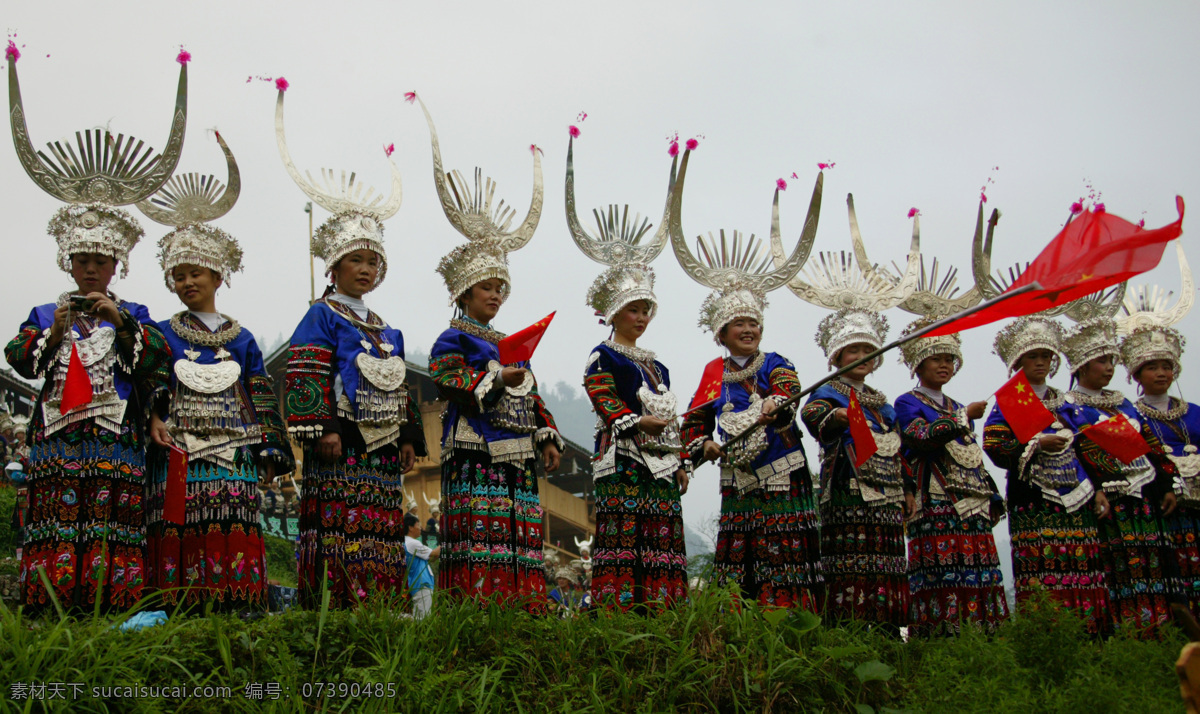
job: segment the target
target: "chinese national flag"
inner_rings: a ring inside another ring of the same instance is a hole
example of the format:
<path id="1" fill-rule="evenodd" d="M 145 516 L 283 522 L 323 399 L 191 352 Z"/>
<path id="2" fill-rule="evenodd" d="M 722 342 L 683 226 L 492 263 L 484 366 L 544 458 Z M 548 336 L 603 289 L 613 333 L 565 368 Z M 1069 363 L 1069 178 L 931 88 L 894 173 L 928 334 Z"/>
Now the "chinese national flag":
<path id="1" fill-rule="evenodd" d="M 546 330 L 556 313 L 555 311 L 532 325 L 501 340 L 498 345 L 500 363 L 504 365 L 510 365 L 529 360 L 532 356 Z"/>
<path id="2" fill-rule="evenodd" d="M 60 414 L 65 414 L 77 407 L 85 405 L 92 401 L 93 393 L 93 388 L 90 377 L 79 356 L 76 345 L 72 344 L 70 357 L 63 387 L 60 406 Z"/>
<path id="3" fill-rule="evenodd" d="M 1128 464 L 1137 458 L 1150 452 L 1150 447 L 1138 431 L 1122 413 L 1083 429 L 1079 432 L 1087 436 L 1103 449 L 1122 462 Z"/>
<path id="4" fill-rule="evenodd" d="M 855 392 L 851 391 L 848 410 L 849 428 L 854 445 L 855 461 L 856 468 L 861 466 L 878 450 L 873 433 L 867 421 L 865 414 L 858 401 Z"/>
<path id="5" fill-rule="evenodd" d="M 183 525 L 185 520 L 187 453 L 173 445 L 169 447 L 169 459 L 163 509 L 163 519 L 168 522 Z"/>
<path id="6" fill-rule="evenodd" d="M 1180 236 L 1184 210 L 1183 198 L 1176 196 L 1178 220 L 1163 227 L 1148 230 L 1104 211 L 1087 210 L 1073 218 L 1022 273 L 1006 293 L 1037 281 L 1043 288 L 1001 302 L 930 332 L 927 336 L 943 335 L 990 323 L 1005 318 L 1031 314 L 1064 304 L 1115 285 L 1156 267 L 1160 261 L 1167 242 Z"/>
<path id="7" fill-rule="evenodd" d="M 997 404 L 1018 441 L 1023 444 L 1027 443 L 1055 421 L 1055 416 L 1044 405 L 1034 391 L 1023 370 L 1019 371 L 995 393 Z"/>
<path id="8" fill-rule="evenodd" d="M 724 366 L 724 358 L 716 358 L 706 365 L 699 385 L 689 405 L 687 412 L 691 412 L 714 401 L 720 396 Z"/>

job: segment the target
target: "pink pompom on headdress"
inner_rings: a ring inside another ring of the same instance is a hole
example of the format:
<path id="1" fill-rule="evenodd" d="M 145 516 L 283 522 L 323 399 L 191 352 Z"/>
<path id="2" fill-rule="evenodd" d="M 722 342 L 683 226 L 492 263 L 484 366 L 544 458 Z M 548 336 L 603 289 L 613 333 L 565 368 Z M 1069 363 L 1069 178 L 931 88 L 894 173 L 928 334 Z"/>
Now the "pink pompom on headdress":
<path id="1" fill-rule="evenodd" d="M 395 150 L 394 143 L 390 143 L 384 147 L 385 155 L 390 158 L 394 151 Z"/>
<path id="2" fill-rule="evenodd" d="M 182 65 L 187 63 L 191 61 L 192 55 L 185 49 L 181 46 L 178 54 L 175 60 Z"/>
<path id="3" fill-rule="evenodd" d="M 830 161 L 828 162 L 821 162 L 817 164 L 819 170 L 823 171 L 828 169 L 832 169 L 836 166 L 835 162 Z"/>
<path id="4" fill-rule="evenodd" d="M 917 207 L 913 207 L 908 210 L 907 217 L 911 219 L 920 215 L 920 211 Z"/>
<path id="5" fill-rule="evenodd" d="M 783 178 L 778 178 L 776 184 L 777 190 L 787 190 L 787 181 Z"/>
<path id="6" fill-rule="evenodd" d="M 679 144 L 677 140 L 670 142 L 668 149 L 668 156 L 674 157 L 678 155 L 679 151 Z"/>
<path id="7" fill-rule="evenodd" d="M 404 98 L 406 102 L 411 103 L 415 102 L 417 98 L 417 93 L 414 91 L 409 91 L 404 94 Z"/>
<path id="8" fill-rule="evenodd" d="M 698 145 L 698 141 L 695 137 L 687 140 L 686 147 L 689 151 L 697 149 Z"/>
<path id="9" fill-rule="evenodd" d="M 573 138 L 578 138 L 581 133 L 580 129 L 574 125 L 569 125 L 569 135 Z"/>
<path id="10" fill-rule="evenodd" d="M 283 77 L 279 77 L 275 79 L 275 86 L 278 91 L 284 92 L 288 90 L 290 83 Z"/>
<path id="11" fill-rule="evenodd" d="M 530 144 L 529 148 L 531 152 L 531 155 L 541 154 L 545 153 L 535 144 Z"/>
<path id="12" fill-rule="evenodd" d="M 1072 203 L 1070 207 L 1070 211 L 1072 215 L 1078 214 L 1083 211 L 1083 204 L 1081 199 Z"/>
<path id="13" fill-rule="evenodd" d="M 15 63 L 20 59 L 21 55 L 20 51 L 17 47 L 13 39 L 10 36 L 5 55 L 6 59 Z"/>

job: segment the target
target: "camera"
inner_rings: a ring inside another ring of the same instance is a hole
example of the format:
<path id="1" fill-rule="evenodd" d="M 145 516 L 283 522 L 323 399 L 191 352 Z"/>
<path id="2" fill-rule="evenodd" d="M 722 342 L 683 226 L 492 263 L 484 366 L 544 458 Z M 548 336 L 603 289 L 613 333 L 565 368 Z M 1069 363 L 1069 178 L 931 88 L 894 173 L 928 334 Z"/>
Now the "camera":
<path id="1" fill-rule="evenodd" d="M 77 312 L 88 312 L 96 305 L 94 300 L 82 295 L 72 295 L 68 298 L 71 310 Z"/>

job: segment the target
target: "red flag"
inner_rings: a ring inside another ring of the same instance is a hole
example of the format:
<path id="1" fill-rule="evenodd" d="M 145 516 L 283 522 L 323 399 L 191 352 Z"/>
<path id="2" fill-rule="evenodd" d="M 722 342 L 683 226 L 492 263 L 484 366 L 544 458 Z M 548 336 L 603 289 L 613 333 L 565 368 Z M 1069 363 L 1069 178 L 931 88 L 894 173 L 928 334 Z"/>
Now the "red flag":
<path id="1" fill-rule="evenodd" d="M 79 356 L 76 345 L 72 344 L 68 367 L 63 386 L 60 407 L 60 414 L 65 414 L 77 407 L 88 404 L 92 401 L 93 393 L 93 388 L 90 377 Z"/>
<path id="2" fill-rule="evenodd" d="M 724 358 L 716 358 L 706 365 L 699 385 L 686 411 L 689 413 L 714 401 L 720 396 L 724 366 Z"/>
<path id="3" fill-rule="evenodd" d="M 1023 444 L 1027 443 L 1055 421 L 1056 417 L 1044 405 L 1034 391 L 1023 370 L 1018 370 L 1016 374 L 995 392 L 997 404 L 1018 441 Z"/>
<path id="4" fill-rule="evenodd" d="M 1043 287 L 1002 302 L 931 332 L 927 336 L 943 335 L 990 323 L 1005 318 L 1031 314 L 1064 304 L 1115 285 L 1156 267 L 1160 261 L 1167 242 L 1180 236 L 1184 211 L 1183 198 L 1176 196 L 1178 220 L 1160 228 L 1148 230 L 1103 211 L 1088 210 L 1071 220 L 1009 288 L 1006 293 L 1036 281 Z"/>
<path id="5" fill-rule="evenodd" d="M 1087 436 L 1100 447 L 1122 462 L 1128 464 L 1140 456 L 1150 453 L 1150 447 L 1140 433 L 1133 426 L 1123 413 L 1084 428 L 1079 432 Z"/>
<path id="6" fill-rule="evenodd" d="M 548 326 L 556 314 L 556 310 L 541 320 L 526 328 L 501 340 L 498 345 L 500 363 L 504 365 L 510 365 L 530 359 Z"/>
<path id="7" fill-rule="evenodd" d="M 183 525 L 185 520 L 187 453 L 172 444 L 169 448 L 169 458 L 163 508 L 163 519 L 168 522 Z"/>
<path id="8" fill-rule="evenodd" d="M 852 390 L 849 399 L 848 416 L 850 433 L 854 444 L 855 462 L 855 467 L 861 467 L 878 449 L 873 433 L 867 421 L 865 414 L 856 397 L 856 393 Z"/>

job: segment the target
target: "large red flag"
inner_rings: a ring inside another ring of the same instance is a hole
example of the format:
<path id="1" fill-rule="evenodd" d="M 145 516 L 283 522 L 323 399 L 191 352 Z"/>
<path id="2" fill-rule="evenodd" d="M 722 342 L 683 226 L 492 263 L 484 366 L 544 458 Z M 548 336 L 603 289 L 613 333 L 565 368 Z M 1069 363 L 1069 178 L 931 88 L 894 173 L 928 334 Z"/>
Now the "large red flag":
<path id="1" fill-rule="evenodd" d="M 1104 211 L 1087 210 L 1071 220 L 1005 292 L 1010 292 L 1036 281 L 1042 288 L 1001 302 L 930 332 L 927 336 L 943 335 L 990 323 L 1005 318 L 1031 314 L 1061 305 L 1120 283 L 1157 266 L 1168 241 L 1179 237 L 1184 213 L 1184 200 L 1176 196 L 1178 220 L 1160 228 L 1148 230 Z"/>
<path id="2" fill-rule="evenodd" d="M 854 445 L 855 467 L 861 467 L 878 449 L 873 433 L 854 391 L 851 391 L 847 416 L 849 423 L 849 428 Z"/>
<path id="3" fill-rule="evenodd" d="M 706 365 L 699 385 L 688 407 L 687 414 L 714 401 L 719 397 L 721 392 L 722 378 L 724 371 L 724 358 L 716 358 Z"/>
<path id="4" fill-rule="evenodd" d="M 1044 405 L 1034 391 L 1023 370 L 1019 371 L 995 393 L 997 404 L 1018 441 L 1023 444 L 1027 443 L 1055 421 L 1055 416 Z"/>
<path id="5" fill-rule="evenodd" d="M 509 365 L 528 360 L 531 358 L 548 326 L 556 314 L 556 310 L 532 325 L 501 340 L 498 344 L 500 364 Z"/>
<path id="6" fill-rule="evenodd" d="M 1083 428 L 1080 432 L 1088 437 L 1103 449 L 1127 465 L 1140 456 L 1150 453 L 1150 446 L 1122 413 L 1108 419 Z"/>
<path id="7" fill-rule="evenodd" d="M 90 377 L 79 356 L 76 345 L 72 343 L 67 372 L 65 376 L 60 405 L 60 414 L 65 414 L 77 407 L 85 405 L 91 402 L 93 397 L 93 387 Z"/>

